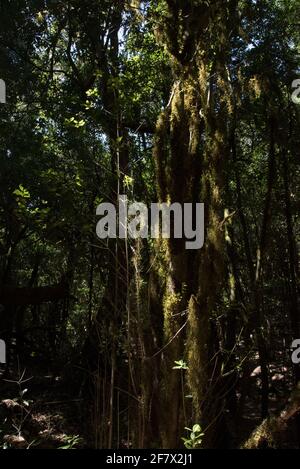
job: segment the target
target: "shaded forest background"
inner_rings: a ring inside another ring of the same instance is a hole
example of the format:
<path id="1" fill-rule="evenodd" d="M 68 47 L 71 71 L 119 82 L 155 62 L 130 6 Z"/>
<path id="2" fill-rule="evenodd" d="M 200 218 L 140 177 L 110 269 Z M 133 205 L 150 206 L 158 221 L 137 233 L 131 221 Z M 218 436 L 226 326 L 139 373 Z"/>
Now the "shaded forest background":
<path id="1" fill-rule="evenodd" d="M 286 447 L 299 448 L 300 365 L 292 365 L 291 342 L 300 338 L 298 245 L 300 106 L 291 101 L 293 80 L 300 78 L 299 5 L 298 0 L 68 0 L 0 0 L 0 76 L 7 86 L 7 103 L 0 105 L 0 335 L 7 345 L 7 365 L 1 366 L 0 395 L 0 438 L 3 449 L 12 447 L 178 448 Z M 184 240 L 99 240 L 96 235 L 96 207 L 102 202 L 117 202 L 119 194 L 126 194 L 130 201 L 153 202 L 205 202 L 205 246 L 197 251 L 186 250 Z"/>

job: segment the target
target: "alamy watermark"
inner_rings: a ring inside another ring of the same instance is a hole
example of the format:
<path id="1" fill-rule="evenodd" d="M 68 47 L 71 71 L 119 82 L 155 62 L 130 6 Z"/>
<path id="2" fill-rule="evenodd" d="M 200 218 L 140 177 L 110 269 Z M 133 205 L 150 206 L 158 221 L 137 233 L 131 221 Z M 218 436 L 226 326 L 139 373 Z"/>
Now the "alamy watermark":
<path id="1" fill-rule="evenodd" d="M 300 78 L 293 80 L 292 85 L 292 89 L 294 90 L 291 95 L 291 99 L 294 104 L 300 105 Z M 300 54 L 298 54 L 297 57 L 300 58 Z M 295 73 L 299 72 L 300 71 L 296 70 Z"/>
<path id="2" fill-rule="evenodd" d="M 291 96 L 291 99 L 294 104 L 300 104 L 300 79 L 295 79 L 292 83 L 292 87 L 294 90 Z"/>
<path id="3" fill-rule="evenodd" d="M 1 104 L 5 104 L 6 102 L 6 85 L 4 81 L 5 80 L 0 79 L 0 102 Z"/>
<path id="4" fill-rule="evenodd" d="M 133 239 L 146 238 L 150 237 L 154 239 L 168 239 L 172 238 L 177 239 L 185 239 L 185 247 L 189 250 L 197 250 L 202 248 L 204 244 L 204 203 L 186 203 L 182 204 L 178 203 L 169 204 L 165 203 L 154 203 L 148 208 L 146 204 L 139 202 L 128 203 L 128 198 L 124 195 L 120 195 L 118 201 L 118 215 L 115 205 L 111 203 L 101 203 L 97 208 L 97 215 L 102 217 L 97 224 L 96 231 L 98 238 L 102 239 L 113 238 L 126 239 L 129 237 Z"/>
<path id="5" fill-rule="evenodd" d="M 300 339 L 295 339 L 297 340 L 294 340 L 291 347 L 292 355 L 292 360 L 293 364 L 297 364 L 296 365 L 300 364 Z"/>
<path id="6" fill-rule="evenodd" d="M 6 362 L 6 345 L 4 340 L 0 340 L 0 364 L 5 364 Z"/>

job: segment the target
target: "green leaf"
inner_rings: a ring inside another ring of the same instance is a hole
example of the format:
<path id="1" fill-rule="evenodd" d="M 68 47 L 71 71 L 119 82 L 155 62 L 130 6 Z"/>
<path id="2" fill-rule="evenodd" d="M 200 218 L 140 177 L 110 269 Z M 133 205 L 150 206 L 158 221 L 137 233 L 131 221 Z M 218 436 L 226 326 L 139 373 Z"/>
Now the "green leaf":
<path id="1" fill-rule="evenodd" d="M 199 424 L 197 424 L 193 426 L 193 430 L 191 430 L 195 433 L 199 433 L 201 432 L 201 428 Z"/>
<path id="2" fill-rule="evenodd" d="M 28 190 L 24 188 L 22 184 L 20 184 L 18 188 L 15 190 L 14 190 L 13 194 L 19 197 L 26 198 L 30 198 L 30 194 Z"/>
<path id="3" fill-rule="evenodd" d="M 187 365 L 183 360 L 178 360 L 180 361 L 175 361 L 175 366 L 172 368 L 175 369 L 188 370 L 188 366 Z"/>

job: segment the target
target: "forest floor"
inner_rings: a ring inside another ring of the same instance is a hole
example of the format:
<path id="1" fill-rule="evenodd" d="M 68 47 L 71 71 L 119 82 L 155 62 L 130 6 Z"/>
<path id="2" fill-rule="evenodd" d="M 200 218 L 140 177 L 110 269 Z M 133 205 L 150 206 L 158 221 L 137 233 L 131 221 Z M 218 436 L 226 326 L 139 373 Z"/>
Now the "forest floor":
<path id="1" fill-rule="evenodd" d="M 66 382 L 62 380 L 61 376 L 53 374 L 39 374 L 39 377 L 28 377 L 25 369 L 15 380 L 6 381 L 0 392 L 0 448 L 5 449 L 13 448 L 26 449 L 82 449 L 86 447 L 86 443 L 83 434 L 84 433 L 80 419 L 83 400 L 72 396 Z"/>
<path id="2" fill-rule="evenodd" d="M 16 378 L 5 381 L 1 386 L 0 399 L 0 448 L 5 449 L 14 448 L 27 449 L 83 449 L 90 446 L 86 439 L 87 427 L 84 423 L 84 418 L 87 414 L 86 409 L 87 401 L 80 397 L 80 390 L 63 378 L 61 373 L 35 371 L 32 375 L 24 369 L 14 374 Z M 240 447 L 250 436 L 253 431 L 261 424 L 260 409 L 260 368 L 254 358 L 252 365 L 253 369 L 247 388 L 247 396 L 242 417 L 235 424 L 233 447 Z M 278 415 L 287 403 L 287 389 L 290 385 L 290 376 L 287 369 L 282 365 L 280 358 L 270 369 L 270 393 L 269 397 L 270 415 Z"/>

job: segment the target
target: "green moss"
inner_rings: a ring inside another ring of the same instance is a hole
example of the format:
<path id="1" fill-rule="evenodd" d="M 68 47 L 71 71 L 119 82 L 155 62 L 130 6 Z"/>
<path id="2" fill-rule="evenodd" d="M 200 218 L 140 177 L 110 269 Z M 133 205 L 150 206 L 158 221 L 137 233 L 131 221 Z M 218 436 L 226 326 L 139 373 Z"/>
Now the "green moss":
<path id="1" fill-rule="evenodd" d="M 255 430 L 247 441 L 242 445 L 242 449 L 263 449 L 261 448 L 276 449 L 279 445 L 279 441 L 278 437 L 280 430 L 278 426 L 278 421 L 275 417 L 270 419 L 267 419 Z"/>

